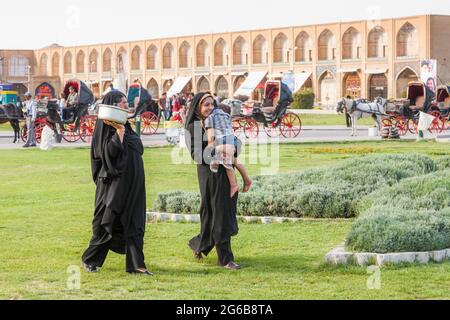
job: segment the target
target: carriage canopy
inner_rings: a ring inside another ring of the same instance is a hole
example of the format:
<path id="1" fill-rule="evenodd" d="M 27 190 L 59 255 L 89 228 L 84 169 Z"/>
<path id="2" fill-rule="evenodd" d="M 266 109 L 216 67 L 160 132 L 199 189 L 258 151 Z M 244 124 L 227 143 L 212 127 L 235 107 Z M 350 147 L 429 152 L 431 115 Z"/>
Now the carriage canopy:
<path id="1" fill-rule="evenodd" d="M 257 71 L 253 72 L 250 72 L 245 80 L 234 94 L 234 97 L 251 97 L 251 96 L 253 92 L 263 80 L 266 76 L 268 72 L 262 71 Z"/>
<path id="2" fill-rule="evenodd" d="M 167 92 L 167 97 L 170 98 L 176 94 L 178 94 L 182 92 L 186 87 L 188 85 L 192 78 L 190 77 L 178 77 L 170 88 Z"/>
<path id="3" fill-rule="evenodd" d="M 79 80 L 74 79 L 66 82 L 64 89 L 64 93 L 66 97 L 69 95 L 69 87 L 73 87 L 78 94 L 79 96 L 79 103 L 85 105 L 89 105 L 94 103 L 95 99 L 93 92 L 89 89 L 85 83 Z"/>
<path id="4" fill-rule="evenodd" d="M 439 103 L 445 102 L 446 99 L 450 97 L 450 87 L 446 86 L 439 86 L 437 89 L 437 95 L 436 102 Z"/>
<path id="5" fill-rule="evenodd" d="M 408 101 L 409 99 L 410 107 L 414 105 L 426 112 L 431 105 L 435 97 L 434 93 L 423 83 L 421 82 L 411 82 L 408 84 L 407 97 Z M 417 105 L 417 102 L 419 97 L 423 97 L 423 104 L 421 105 Z"/>
<path id="6" fill-rule="evenodd" d="M 138 83 L 134 83 L 129 87 L 127 96 L 128 98 L 128 102 L 130 107 L 132 107 L 136 108 L 139 104 L 148 103 L 152 100 L 152 97 L 149 92 Z"/>

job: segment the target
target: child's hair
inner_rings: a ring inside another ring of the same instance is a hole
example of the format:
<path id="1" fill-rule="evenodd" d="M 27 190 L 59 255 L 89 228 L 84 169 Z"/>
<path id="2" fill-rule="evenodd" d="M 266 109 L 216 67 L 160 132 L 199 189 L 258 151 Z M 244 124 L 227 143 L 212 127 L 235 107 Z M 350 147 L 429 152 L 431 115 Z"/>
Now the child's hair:
<path id="1" fill-rule="evenodd" d="M 231 114 L 231 109 L 228 105 L 221 103 L 218 106 L 218 108 L 225 112 L 225 113 L 230 114 Z"/>

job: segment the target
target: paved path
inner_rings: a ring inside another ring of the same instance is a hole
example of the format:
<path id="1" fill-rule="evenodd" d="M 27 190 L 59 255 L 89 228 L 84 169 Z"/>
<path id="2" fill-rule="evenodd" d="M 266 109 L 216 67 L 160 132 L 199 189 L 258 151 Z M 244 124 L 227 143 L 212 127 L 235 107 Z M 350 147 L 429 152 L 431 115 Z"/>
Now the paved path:
<path id="1" fill-rule="evenodd" d="M 288 139 L 281 137 L 278 139 L 280 143 L 286 143 L 317 142 L 326 142 L 359 141 L 378 141 L 382 139 L 379 137 L 369 137 L 368 130 L 369 126 L 360 126 L 358 132 L 358 137 L 350 137 L 351 129 L 349 129 L 344 126 L 304 126 L 298 138 Z M 159 129 L 156 135 L 148 136 L 142 136 L 143 143 L 145 147 L 158 147 L 170 145 L 169 144 L 166 139 L 165 133 L 163 129 Z M 0 149 L 20 149 L 23 144 L 22 140 L 19 144 L 13 144 L 13 132 L 5 131 L 0 131 Z M 89 147 L 90 144 L 79 141 L 75 143 L 68 143 L 64 141 L 60 144 L 57 144 L 57 147 Z M 259 136 L 258 143 L 268 143 L 272 141 L 262 130 Z M 418 137 L 409 133 L 400 139 L 410 139 L 414 140 Z M 427 133 L 425 135 L 425 139 L 435 138 L 439 135 Z"/>

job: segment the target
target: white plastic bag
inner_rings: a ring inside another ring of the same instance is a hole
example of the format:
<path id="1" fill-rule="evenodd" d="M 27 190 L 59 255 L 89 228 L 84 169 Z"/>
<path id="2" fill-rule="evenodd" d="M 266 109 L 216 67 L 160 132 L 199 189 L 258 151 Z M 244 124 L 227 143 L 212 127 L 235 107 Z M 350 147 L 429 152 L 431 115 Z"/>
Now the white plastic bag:
<path id="1" fill-rule="evenodd" d="M 40 149 L 45 151 L 50 150 L 54 147 L 55 141 L 54 132 L 50 127 L 46 125 L 43 129 L 42 131 L 41 138 Z"/>
<path id="2" fill-rule="evenodd" d="M 185 139 L 185 130 L 181 130 L 180 132 L 179 139 L 179 147 L 182 148 L 187 149 L 187 145 Z"/>
<path id="3" fill-rule="evenodd" d="M 435 119 L 435 117 L 431 115 L 421 112 L 420 113 L 419 121 L 418 125 L 418 129 L 423 131 L 428 130 Z"/>

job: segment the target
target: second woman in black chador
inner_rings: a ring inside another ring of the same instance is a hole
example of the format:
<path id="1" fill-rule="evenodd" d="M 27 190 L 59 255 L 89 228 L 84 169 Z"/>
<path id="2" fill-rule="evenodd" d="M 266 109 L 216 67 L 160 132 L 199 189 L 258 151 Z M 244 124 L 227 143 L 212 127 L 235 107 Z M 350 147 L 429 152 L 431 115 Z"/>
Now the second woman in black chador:
<path id="1" fill-rule="evenodd" d="M 236 214 L 237 208 L 238 192 L 231 199 L 230 195 L 230 185 L 225 168 L 221 165 L 217 173 L 211 172 L 209 165 L 212 150 L 209 150 L 204 127 L 203 122 L 211 113 L 214 107 L 216 107 L 213 96 L 207 93 L 199 93 L 194 98 L 190 106 L 185 125 L 186 133 L 186 142 L 193 158 L 197 165 L 197 171 L 201 197 L 201 207 L 200 211 L 201 225 L 201 233 L 189 241 L 189 246 L 197 259 L 202 259 L 203 255 L 207 256 L 215 246 L 218 255 L 219 265 L 229 269 L 240 269 L 240 266 L 234 262 L 234 256 L 231 247 L 231 237 L 237 235 L 238 231 L 238 226 Z"/>

